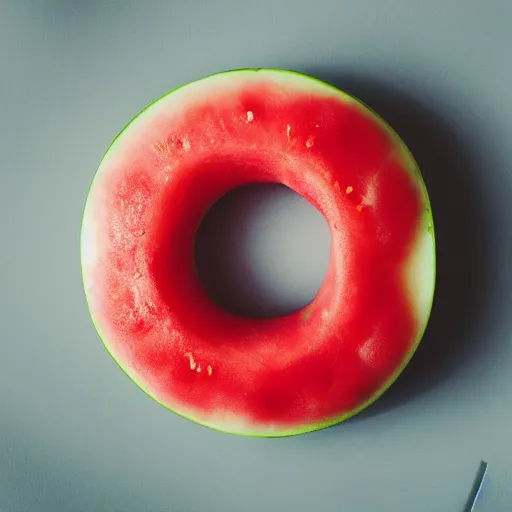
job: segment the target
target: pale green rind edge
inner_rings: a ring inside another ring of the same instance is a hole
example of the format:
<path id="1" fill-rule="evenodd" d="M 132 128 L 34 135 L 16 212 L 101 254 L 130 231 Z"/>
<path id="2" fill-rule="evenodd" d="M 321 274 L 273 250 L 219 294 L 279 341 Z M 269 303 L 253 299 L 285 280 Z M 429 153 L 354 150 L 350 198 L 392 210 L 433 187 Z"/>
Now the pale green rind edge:
<path id="1" fill-rule="evenodd" d="M 398 368 L 372 397 L 354 409 L 332 419 L 322 422 L 290 429 L 283 429 L 278 431 L 250 432 L 223 430 L 206 422 L 202 422 L 189 415 L 178 412 L 159 400 L 148 390 L 133 378 L 113 354 L 95 319 L 91 309 L 85 283 L 84 269 L 81 264 L 82 282 L 92 322 L 100 339 L 108 354 L 125 374 L 138 388 L 164 408 L 185 419 L 202 426 L 223 433 L 247 437 L 268 438 L 289 437 L 324 429 L 338 424 L 356 415 L 374 403 L 394 384 L 411 360 L 423 338 L 429 323 L 435 295 L 435 288 L 437 267 L 436 262 L 436 244 L 433 214 L 428 191 L 419 167 L 410 150 L 395 130 L 378 114 L 370 107 L 353 95 L 317 78 L 297 71 L 274 68 L 241 68 L 216 73 L 208 75 L 194 82 L 200 82 L 219 75 L 247 73 L 262 71 L 269 73 L 281 73 L 316 82 L 347 100 L 355 101 L 372 114 L 403 149 L 408 155 L 410 160 L 414 167 L 415 176 L 423 192 L 423 196 L 427 209 L 425 216 L 428 223 L 431 227 L 430 234 L 432 239 L 433 257 L 433 275 L 432 292 L 423 327 L 419 333 L 411 349 Z M 102 157 L 99 168 L 118 140 L 129 127 L 149 109 L 168 96 L 193 82 L 189 82 L 167 92 L 143 108 L 136 116 L 131 119 L 112 141 Z M 97 174 L 95 173 L 87 194 L 84 206 L 82 219 L 84 217 L 88 202 Z M 80 253 L 82 256 L 82 238 L 80 238 Z"/>

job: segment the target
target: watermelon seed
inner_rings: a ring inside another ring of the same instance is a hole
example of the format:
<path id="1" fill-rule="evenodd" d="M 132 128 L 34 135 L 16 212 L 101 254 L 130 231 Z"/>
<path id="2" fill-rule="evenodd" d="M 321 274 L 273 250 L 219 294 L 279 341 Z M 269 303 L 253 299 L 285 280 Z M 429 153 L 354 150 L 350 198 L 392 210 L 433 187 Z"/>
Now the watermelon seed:
<path id="1" fill-rule="evenodd" d="M 254 117 L 253 112 L 251 111 L 247 111 L 247 118 L 246 123 L 249 123 L 253 121 Z"/>
<path id="2" fill-rule="evenodd" d="M 290 139 L 291 129 L 291 127 L 288 123 L 286 132 L 287 134 L 287 138 Z"/>
<path id="3" fill-rule="evenodd" d="M 307 139 L 306 143 L 306 147 L 311 148 L 314 144 L 314 138 L 315 137 L 311 136 Z"/>
<path id="4" fill-rule="evenodd" d="M 346 190 L 346 194 L 349 194 L 353 192 L 353 187 L 351 186 L 347 186 Z"/>
<path id="5" fill-rule="evenodd" d="M 211 365 L 208 365 L 207 368 L 207 372 L 210 377 L 212 374 L 212 369 Z"/>
<path id="6" fill-rule="evenodd" d="M 163 153 L 170 151 L 167 143 L 157 142 L 154 143 L 154 144 L 154 147 L 158 152 Z"/>
<path id="7" fill-rule="evenodd" d="M 189 358 L 190 369 L 193 370 L 196 368 L 196 363 L 191 353 L 189 352 L 184 355 Z"/>

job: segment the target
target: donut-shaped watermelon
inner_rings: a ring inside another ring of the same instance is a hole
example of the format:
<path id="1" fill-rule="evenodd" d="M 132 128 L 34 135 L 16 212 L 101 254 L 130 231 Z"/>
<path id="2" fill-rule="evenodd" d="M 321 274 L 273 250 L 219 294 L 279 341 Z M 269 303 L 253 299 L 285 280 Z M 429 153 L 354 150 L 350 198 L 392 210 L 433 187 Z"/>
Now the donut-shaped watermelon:
<path id="1" fill-rule="evenodd" d="M 129 377 L 154 400 L 187 419 L 224 432 L 258 436 L 293 435 L 330 426 L 356 414 L 378 398 L 400 374 L 416 350 L 428 322 L 435 286 L 435 246 L 432 217 L 427 191 L 415 161 L 400 138 L 379 116 L 353 97 L 321 81 L 300 73 L 268 69 L 244 69 L 216 74 L 178 88 L 149 105 L 117 136 L 99 165 L 87 198 L 81 236 L 81 259 L 86 297 L 93 322 L 109 353 Z M 239 186 L 258 183 L 282 183 L 304 197 L 324 215 L 331 232 L 331 260 L 323 283 L 313 302 L 296 312 L 274 319 L 241 319 L 217 306 L 202 288 L 194 263 L 194 237 L 208 209 L 224 194 Z"/>

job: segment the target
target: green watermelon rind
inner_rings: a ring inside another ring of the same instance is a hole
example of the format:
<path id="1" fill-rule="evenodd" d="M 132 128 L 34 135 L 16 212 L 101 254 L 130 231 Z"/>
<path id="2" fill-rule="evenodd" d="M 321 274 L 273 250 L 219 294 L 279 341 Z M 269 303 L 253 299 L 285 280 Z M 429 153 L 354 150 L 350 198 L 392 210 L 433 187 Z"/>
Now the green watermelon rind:
<path id="1" fill-rule="evenodd" d="M 98 167 L 97 172 L 104 161 L 115 149 L 116 144 L 126 131 L 151 108 L 169 96 L 193 83 L 202 82 L 214 77 L 249 73 L 264 72 L 272 74 L 280 74 L 309 81 L 328 90 L 345 101 L 356 103 L 379 123 L 393 139 L 396 145 L 400 147 L 409 164 L 408 169 L 413 175 L 416 184 L 421 188 L 423 201 L 426 207 L 423 216 L 423 224 L 427 226 L 432 246 L 432 289 L 427 308 L 424 312 L 423 324 L 410 350 L 397 369 L 375 393 L 366 401 L 349 411 L 321 422 L 302 425 L 292 428 L 277 428 L 273 430 L 255 429 L 255 431 L 245 431 L 224 429 L 208 422 L 199 420 L 192 414 L 185 414 L 174 409 L 160 400 L 133 376 L 116 357 L 110 348 L 109 344 L 93 314 L 85 283 L 86 279 L 83 264 L 81 264 L 82 281 L 92 322 L 101 341 L 107 352 L 122 371 L 140 390 L 166 409 L 180 417 L 215 431 L 248 437 L 273 438 L 294 436 L 324 429 L 339 424 L 356 415 L 377 401 L 397 380 L 409 363 L 423 339 L 430 320 L 435 294 L 436 272 L 436 241 L 433 215 L 428 191 L 419 167 L 410 150 L 398 134 L 383 118 L 364 102 L 351 94 L 315 77 L 292 70 L 273 68 L 239 68 L 211 74 L 192 82 L 186 83 L 168 91 L 157 99 L 148 104 L 131 119 L 112 141 L 105 152 Z M 87 194 L 83 211 L 83 219 L 90 203 L 89 199 L 97 177 L 100 173 L 96 172 L 92 180 Z M 83 238 L 80 237 L 80 254 L 82 255 Z"/>

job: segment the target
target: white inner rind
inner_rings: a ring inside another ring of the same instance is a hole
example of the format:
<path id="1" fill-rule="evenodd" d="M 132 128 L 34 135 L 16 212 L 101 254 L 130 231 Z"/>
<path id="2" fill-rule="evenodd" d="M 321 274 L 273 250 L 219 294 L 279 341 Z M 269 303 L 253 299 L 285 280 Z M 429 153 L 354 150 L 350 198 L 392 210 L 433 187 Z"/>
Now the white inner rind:
<path id="1" fill-rule="evenodd" d="M 434 294 L 435 272 L 435 261 L 434 254 L 435 248 L 433 235 L 428 229 L 428 225 L 425 221 L 422 225 L 422 230 L 418 233 L 417 240 L 413 248 L 405 266 L 405 282 L 413 311 L 421 334 L 425 327 L 428 320 L 432 304 L 432 298 Z"/>
<path id="2" fill-rule="evenodd" d="M 91 207 L 89 205 L 85 210 L 83 220 L 83 224 L 81 236 L 81 257 L 82 269 L 85 274 L 94 269 L 99 257 L 99 253 L 97 237 L 97 222 Z M 89 293 L 91 283 L 86 279 L 84 284 L 86 288 L 86 292 Z"/>

